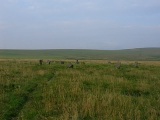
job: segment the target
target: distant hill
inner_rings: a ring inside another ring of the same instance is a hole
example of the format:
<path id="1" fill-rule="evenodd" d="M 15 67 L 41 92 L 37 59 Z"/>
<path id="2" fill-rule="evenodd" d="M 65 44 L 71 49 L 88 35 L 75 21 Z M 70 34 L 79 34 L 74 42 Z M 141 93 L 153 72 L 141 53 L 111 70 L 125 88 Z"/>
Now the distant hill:
<path id="1" fill-rule="evenodd" d="M 5 50 L 1 49 L 0 52 L 0 59 L 18 59 L 16 58 L 23 59 L 96 59 L 115 60 L 148 60 L 159 61 L 160 59 L 160 48 L 137 48 L 135 49 L 114 50 L 89 50 L 71 49 L 60 49 L 42 50 Z"/>

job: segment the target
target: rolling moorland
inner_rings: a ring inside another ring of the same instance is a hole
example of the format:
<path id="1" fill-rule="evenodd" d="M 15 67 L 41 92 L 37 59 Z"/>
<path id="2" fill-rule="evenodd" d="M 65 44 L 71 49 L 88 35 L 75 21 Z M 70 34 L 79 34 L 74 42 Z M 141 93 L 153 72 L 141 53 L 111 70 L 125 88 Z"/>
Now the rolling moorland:
<path id="1" fill-rule="evenodd" d="M 151 49 L 145 48 L 147 49 L 139 49 L 116 51 L 79 50 L 43 50 L 39 51 L 13 50 L 1 50 L 0 55 L 0 119 L 3 120 L 73 120 L 160 120 L 160 68 L 159 55 L 160 53 L 158 48 Z M 39 64 L 39 59 L 45 59 L 42 65 Z M 72 64 L 75 66 L 72 68 L 67 68 L 68 64 Z M 47 64 L 47 59 L 52 60 L 51 64 Z M 76 64 L 75 59 L 79 58 L 79 64 Z M 120 59 L 121 64 L 116 61 Z M 63 59 L 64 64 L 60 64 Z M 134 62 L 138 60 L 138 64 Z M 134 55 L 134 57 L 129 55 Z M 135 61 L 128 61 L 133 60 Z"/>
<path id="2" fill-rule="evenodd" d="M 134 60 L 145 61 L 156 61 L 160 60 L 160 48 L 139 48 L 135 49 L 117 50 L 82 50 L 66 49 L 68 50 L 63 49 L 43 50 L 0 50 L 0 59 L 18 59 L 16 58 L 23 59 L 71 59 L 90 60 L 97 60 L 95 59 L 104 60 L 129 60 L 136 61 Z"/>

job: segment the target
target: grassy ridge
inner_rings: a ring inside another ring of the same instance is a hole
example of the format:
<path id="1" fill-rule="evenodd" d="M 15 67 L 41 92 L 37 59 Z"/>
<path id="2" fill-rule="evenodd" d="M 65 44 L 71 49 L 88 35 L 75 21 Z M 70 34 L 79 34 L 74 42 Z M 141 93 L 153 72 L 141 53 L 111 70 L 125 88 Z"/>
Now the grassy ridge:
<path id="1" fill-rule="evenodd" d="M 0 57 L 1 59 L 10 58 L 15 59 L 13 58 L 31 59 L 99 59 L 118 60 L 160 60 L 160 48 L 139 48 L 141 49 L 137 49 L 119 50 L 68 50 L 59 49 L 61 50 L 0 50 Z"/>
<path id="2" fill-rule="evenodd" d="M 65 61 L 65 64 L 63 65 L 59 63 L 51 63 L 51 65 L 43 64 L 45 65 L 39 66 L 38 61 L 12 60 L 0 61 L 0 108 L 1 108 L 0 115 L 1 120 L 19 119 L 32 120 L 38 119 L 45 120 L 45 119 L 52 120 L 52 119 L 59 120 L 71 120 L 69 119 L 78 120 L 128 120 L 156 120 L 160 119 L 160 75 L 160 65 L 156 62 L 146 63 L 142 61 L 138 68 L 133 65 L 133 63 L 123 62 L 120 69 L 116 69 L 114 63 L 110 63 L 99 61 L 92 62 L 86 61 L 85 64 L 75 64 L 73 69 L 66 68 L 66 63 L 71 61 Z"/>

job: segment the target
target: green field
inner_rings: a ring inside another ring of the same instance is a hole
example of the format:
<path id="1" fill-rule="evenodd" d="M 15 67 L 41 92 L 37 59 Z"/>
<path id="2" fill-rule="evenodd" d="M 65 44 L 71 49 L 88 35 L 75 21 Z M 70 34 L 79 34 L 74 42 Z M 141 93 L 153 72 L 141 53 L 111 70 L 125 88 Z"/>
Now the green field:
<path id="1" fill-rule="evenodd" d="M 114 66 L 118 63 L 113 62 L 109 63 L 105 60 L 94 60 L 80 61 L 80 64 L 75 64 L 75 60 L 71 61 L 65 60 L 65 64 L 61 64 L 57 60 L 49 65 L 45 62 L 43 65 L 39 65 L 38 60 L 20 60 L 16 59 L 12 60 L 8 59 L 0 60 L 0 120 L 159 120 L 160 118 L 160 62 L 140 62 L 137 68 L 132 61 L 123 61 L 120 68 L 118 69 Z M 65 67 L 71 62 L 74 66 L 73 69 Z"/>
<path id="2" fill-rule="evenodd" d="M 44 50 L 0 50 L 0 59 L 14 59 L 18 58 L 25 59 L 72 59 L 91 60 L 97 60 L 95 59 L 104 60 L 130 60 L 153 61 L 153 60 L 155 61 L 160 60 L 160 48 L 138 48 L 140 49 L 135 49 L 117 50 L 82 50 L 70 49 L 64 50 L 66 49 Z"/>

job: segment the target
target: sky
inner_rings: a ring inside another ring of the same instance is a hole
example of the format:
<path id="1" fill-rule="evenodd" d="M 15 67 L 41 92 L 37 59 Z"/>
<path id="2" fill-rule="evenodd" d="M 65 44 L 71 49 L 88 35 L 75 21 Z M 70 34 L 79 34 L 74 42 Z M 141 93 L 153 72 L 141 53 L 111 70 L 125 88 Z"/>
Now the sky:
<path id="1" fill-rule="evenodd" d="M 137 48 L 152 47 L 160 47 L 160 0 L 0 0 L 0 49 L 97 49 L 104 50 L 127 49 Z"/>

